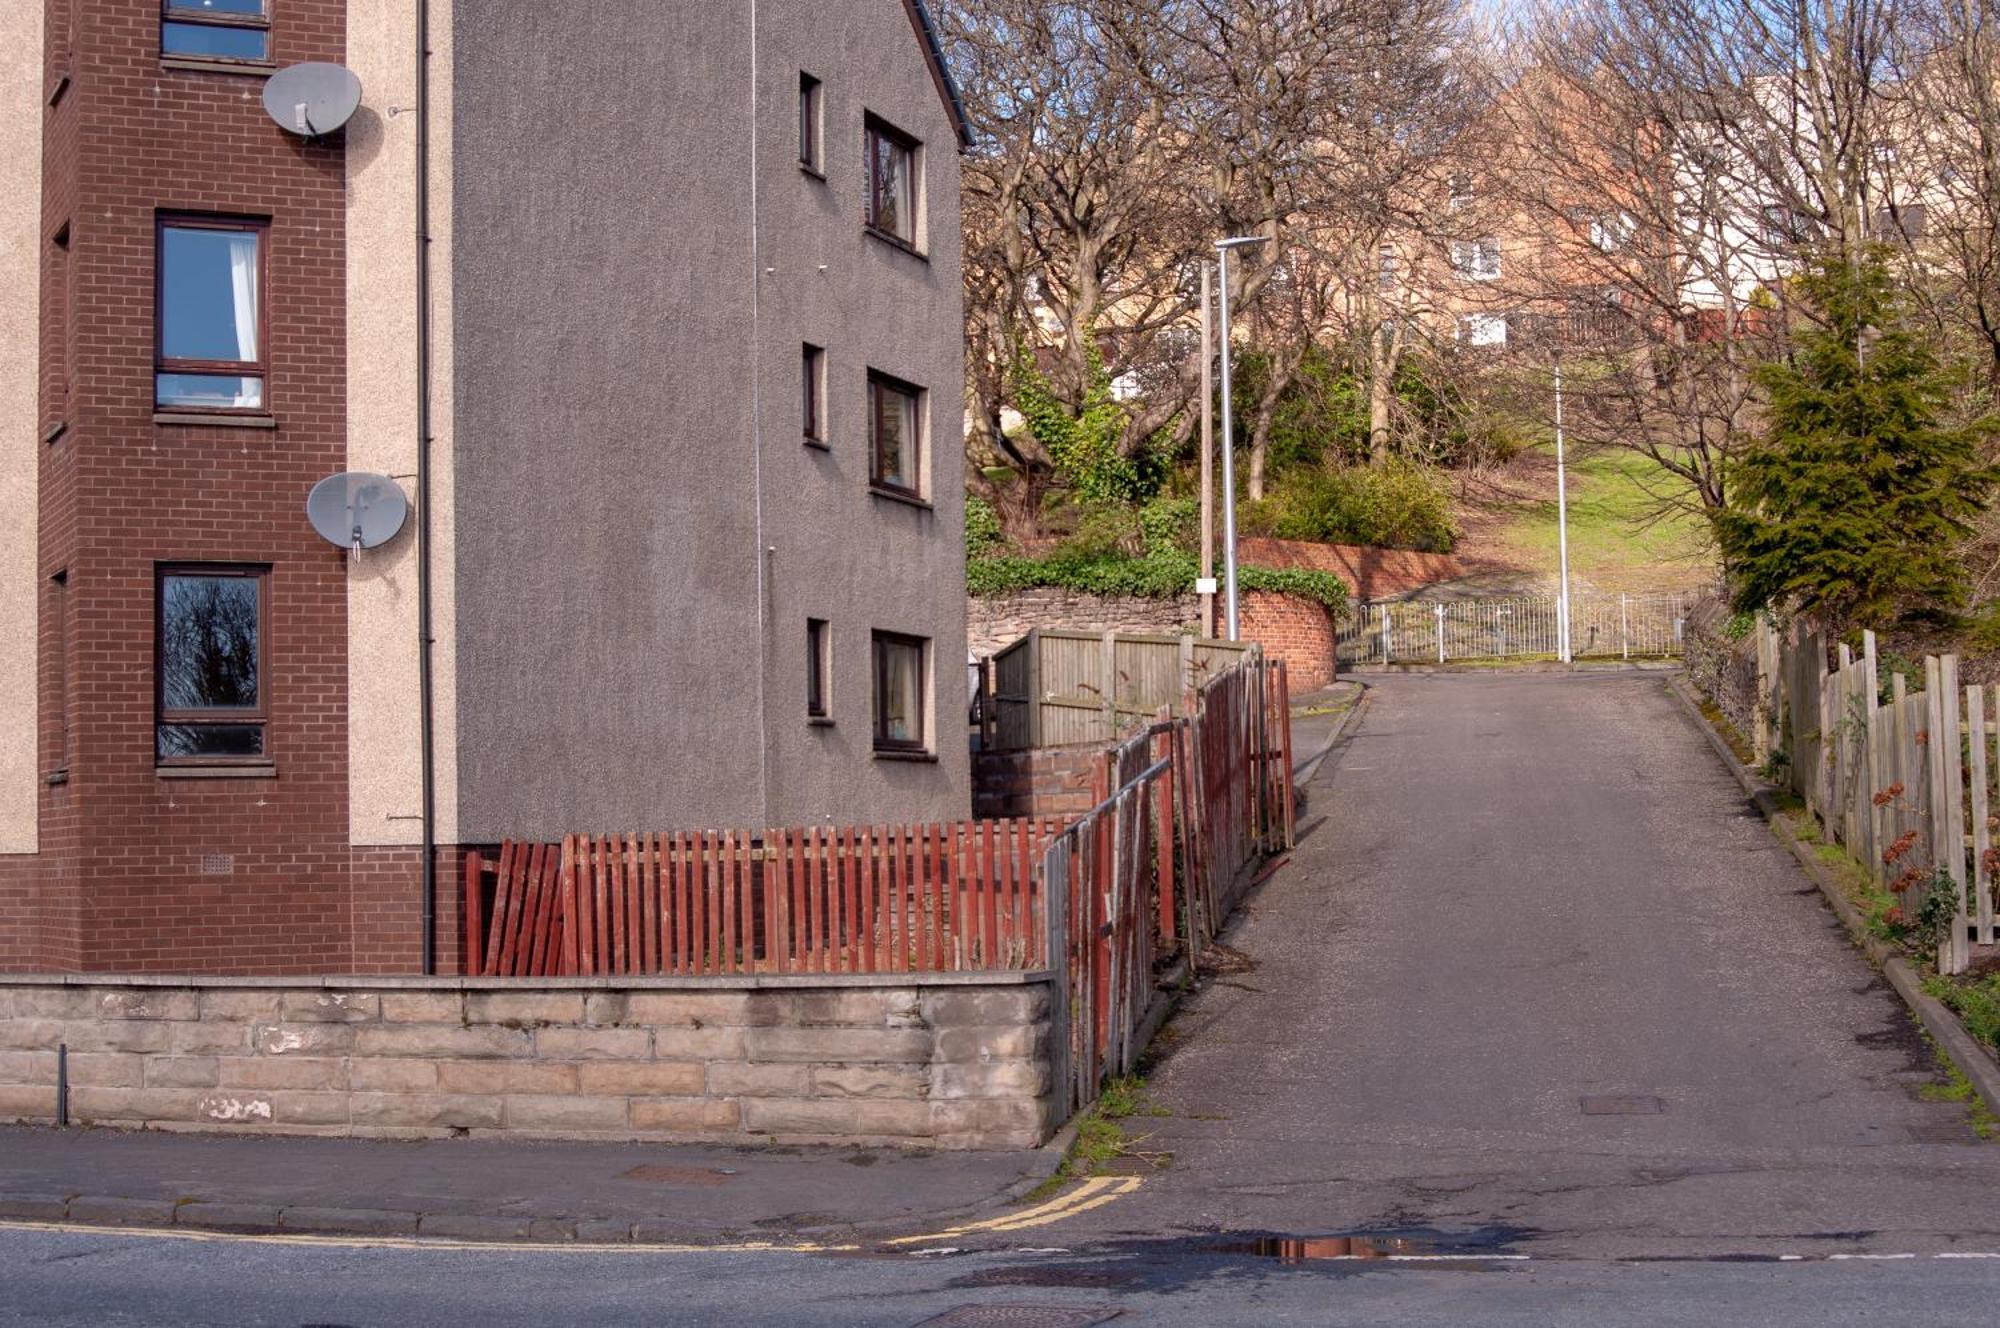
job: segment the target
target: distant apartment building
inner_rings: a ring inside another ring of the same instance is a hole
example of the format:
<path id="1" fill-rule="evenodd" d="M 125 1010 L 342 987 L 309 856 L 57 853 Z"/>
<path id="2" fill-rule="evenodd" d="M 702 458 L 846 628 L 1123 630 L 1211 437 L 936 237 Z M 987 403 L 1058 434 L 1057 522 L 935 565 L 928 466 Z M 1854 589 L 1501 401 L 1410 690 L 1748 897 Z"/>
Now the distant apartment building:
<path id="1" fill-rule="evenodd" d="M 921 0 L 738 1 L 700 8 L 626 0 L 555 6 L 467 0 L 20 0 L 0 8 L 0 502 L 0 969 L 316 972 L 452 971 L 459 847 L 572 832 L 953 819 L 967 814 L 959 165 L 966 128 Z M 400 535 L 361 553 L 322 540 L 304 513 L 314 483 L 348 470 L 392 476 L 412 504 Z M 302 61 L 342 64 L 360 79 L 361 105 L 342 131 L 310 138 L 279 125 L 260 103 L 268 78 Z"/>

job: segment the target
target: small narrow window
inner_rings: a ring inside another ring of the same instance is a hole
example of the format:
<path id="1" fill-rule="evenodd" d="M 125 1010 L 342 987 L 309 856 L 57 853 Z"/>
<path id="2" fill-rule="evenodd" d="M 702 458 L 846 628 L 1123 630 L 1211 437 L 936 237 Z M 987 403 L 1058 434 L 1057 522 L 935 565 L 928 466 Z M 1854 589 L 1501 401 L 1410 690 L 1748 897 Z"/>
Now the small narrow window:
<path id="1" fill-rule="evenodd" d="M 892 752 L 919 752 L 927 750 L 924 707 L 928 641 L 923 638 L 884 632 L 873 633 L 874 719 L 874 748 Z"/>
<path id="2" fill-rule="evenodd" d="M 65 422 L 69 413 L 71 382 L 70 332 L 72 297 L 71 274 L 71 226 L 66 220 L 53 235 L 47 284 L 47 306 L 49 310 L 46 333 L 49 347 L 45 361 L 49 374 L 48 409 L 52 418 L 44 423 L 53 430 Z"/>
<path id="3" fill-rule="evenodd" d="M 823 173 L 822 144 L 822 85 L 819 79 L 801 71 L 799 83 L 799 161 L 803 168 L 815 174 Z"/>
<path id="4" fill-rule="evenodd" d="M 830 632 L 827 620 L 808 618 L 807 626 L 807 716 L 813 719 L 826 719 L 830 713 L 828 686 L 830 671 Z"/>
<path id="5" fill-rule="evenodd" d="M 263 261 L 266 226 L 264 222 L 176 217 L 161 219 L 157 236 L 156 297 L 157 316 L 156 405 L 164 408 L 215 411 L 258 410 L 265 406 L 265 286 Z"/>
<path id="6" fill-rule="evenodd" d="M 162 568 L 158 576 L 156 661 L 157 675 L 156 759 L 162 764 L 252 758 L 266 755 L 266 674 L 268 569 L 248 567 L 180 566 Z"/>
<path id="7" fill-rule="evenodd" d="M 824 349 L 808 343 L 802 346 L 801 365 L 803 438 L 808 444 L 826 446 L 824 388 Z"/>
<path id="8" fill-rule="evenodd" d="M 1391 245 L 1382 245 L 1378 253 L 1378 289 L 1386 293 L 1394 290 L 1397 279 L 1398 262 L 1396 249 Z"/>
<path id="9" fill-rule="evenodd" d="M 69 704 L 70 612 L 67 570 L 56 572 L 51 579 L 49 639 L 55 655 L 50 703 L 57 718 L 58 729 L 53 772 L 67 772 L 71 763 L 71 734 Z"/>
<path id="10" fill-rule="evenodd" d="M 882 374 L 870 373 L 869 382 L 871 429 L 871 482 L 878 487 L 913 496 L 921 494 L 921 466 L 922 390 Z"/>
<path id="11" fill-rule="evenodd" d="M 1473 241 L 1452 241 L 1451 260 L 1453 269 L 1461 278 L 1471 280 L 1495 280 L 1501 276 L 1501 257 L 1499 240 L 1492 236 Z"/>
<path id="12" fill-rule="evenodd" d="M 270 59 L 270 22 L 266 0 L 162 0 L 161 51 L 163 55 L 263 63 Z"/>
<path id="13" fill-rule="evenodd" d="M 867 206 L 866 223 L 871 230 L 913 249 L 917 244 L 917 141 L 870 116 L 866 125 Z"/>

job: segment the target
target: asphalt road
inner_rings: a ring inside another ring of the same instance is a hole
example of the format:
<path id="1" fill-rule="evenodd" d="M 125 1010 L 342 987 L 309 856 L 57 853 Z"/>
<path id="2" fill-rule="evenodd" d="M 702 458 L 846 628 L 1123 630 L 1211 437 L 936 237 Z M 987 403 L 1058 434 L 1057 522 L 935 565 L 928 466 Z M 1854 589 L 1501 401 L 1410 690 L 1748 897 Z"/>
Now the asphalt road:
<path id="1" fill-rule="evenodd" d="M 1112 1204 L 1031 1230 L 944 1239 L 922 1252 L 562 1251 L 332 1246 L 0 1228 L 0 1324 L 776 1324 L 1069 1323 L 1410 1325 L 1993 1324 L 2000 1295 L 2000 1149 L 1977 1141 L 1960 1106 L 1926 1099 L 1940 1081 L 1923 1042 L 1654 675 L 1388 677 L 1376 683 L 1361 727 L 1319 770 L 1301 849 L 1256 897 L 1229 942 L 1242 957 L 1201 989 L 1171 1026 L 1149 1090 L 1159 1112 L 1128 1122 L 1136 1139 L 1138 1188 Z"/>

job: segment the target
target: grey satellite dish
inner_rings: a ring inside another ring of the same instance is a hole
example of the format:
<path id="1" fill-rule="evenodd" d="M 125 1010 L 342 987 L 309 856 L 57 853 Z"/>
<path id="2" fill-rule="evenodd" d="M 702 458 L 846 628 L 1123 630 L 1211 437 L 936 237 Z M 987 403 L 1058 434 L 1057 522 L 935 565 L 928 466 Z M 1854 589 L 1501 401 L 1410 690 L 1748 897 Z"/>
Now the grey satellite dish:
<path id="1" fill-rule="evenodd" d="M 399 486 L 390 477 L 364 472 L 345 472 L 327 477 L 313 487 L 307 500 L 307 514 L 316 531 L 329 542 L 343 548 L 356 550 L 377 548 L 397 535 L 408 516 L 408 500 Z"/>
<path id="2" fill-rule="evenodd" d="M 343 66 L 331 63 L 311 62 L 292 65 L 272 75 L 265 84 L 262 103 L 269 116 L 285 131 L 309 138 L 332 133 L 342 127 L 359 107 L 361 88 L 358 76 Z"/>

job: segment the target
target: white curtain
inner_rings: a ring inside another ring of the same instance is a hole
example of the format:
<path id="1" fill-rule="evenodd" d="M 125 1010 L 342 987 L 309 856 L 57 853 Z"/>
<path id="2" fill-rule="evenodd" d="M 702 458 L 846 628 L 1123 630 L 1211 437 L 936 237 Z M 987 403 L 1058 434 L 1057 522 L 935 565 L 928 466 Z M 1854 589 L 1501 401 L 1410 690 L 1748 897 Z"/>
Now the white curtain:
<path id="1" fill-rule="evenodd" d="M 258 236 L 252 232 L 230 236 L 229 251 L 238 359 L 251 363 L 258 358 L 257 296 Z M 247 378 L 241 380 L 234 404 L 239 407 L 252 407 L 262 404 L 262 379 Z"/>

